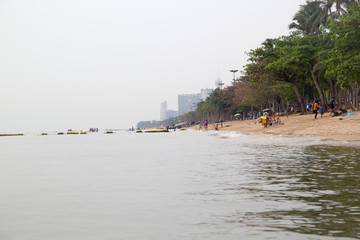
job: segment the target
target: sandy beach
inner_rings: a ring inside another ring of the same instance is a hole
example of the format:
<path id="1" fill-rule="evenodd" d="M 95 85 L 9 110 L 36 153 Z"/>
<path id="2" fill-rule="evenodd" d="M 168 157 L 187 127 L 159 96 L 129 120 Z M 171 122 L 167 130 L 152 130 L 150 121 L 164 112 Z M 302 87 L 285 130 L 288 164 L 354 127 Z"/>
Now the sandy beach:
<path id="1" fill-rule="evenodd" d="M 255 134 L 270 134 L 286 136 L 315 136 L 332 139 L 352 141 L 360 141 L 360 112 L 353 112 L 357 115 L 341 117 L 343 116 L 332 117 L 329 112 L 326 112 L 321 119 L 320 113 L 315 121 L 313 113 L 304 115 L 296 114 L 289 115 L 288 117 L 284 116 L 280 117 L 281 121 L 284 125 L 269 126 L 265 128 L 256 122 L 256 120 L 232 121 L 228 121 L 223 123 L 224 128 L 220 128 L 220 131 L 231 131 Z M 215 129 L 211 123 L 209 130 Z M 339 118 L 343 118 L 343 120 L 339 120 Z M 198 126 L 194 128 L 198 130 Z"/>

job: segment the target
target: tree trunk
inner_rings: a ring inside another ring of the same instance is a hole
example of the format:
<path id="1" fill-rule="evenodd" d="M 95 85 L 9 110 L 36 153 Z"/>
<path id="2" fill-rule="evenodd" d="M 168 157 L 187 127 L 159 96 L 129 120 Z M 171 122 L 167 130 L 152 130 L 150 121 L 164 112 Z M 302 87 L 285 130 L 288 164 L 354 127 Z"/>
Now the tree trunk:
<path id="1" fill-rule="evenodd" d="M 299 107 L 301 114 L 305 114 L 305 110 L 302 96 L 296 83 L 293 83 L 294 88 L 296 95 L 299 106 Z"/>
<path id="2" fill-rule="evenodd" d="M 323 91 L 322 90 L 324 97 L 324 102 L 325 100 L 324 104 L 323 102 L 324 106 L 327 106 L 329 102 L 328 99 L 327 95 L 326 97 L 327 93 L 326 95 L 326 91 L 324 88 Z"/>
<path id="3" fill-rule="evenodd" d="M 334 84 L 332 80 L 329 81 L 330 85 L 330 95 L 328 99 L 329 100 L 333 98 L 333 96 L 336 100 L 336 86 L 334 86 Z"/>
<path id="4" fill-rule="evenodd" d="M 348 98 L 346 90 L 342 90 L 343 100 L 344 104 L 343 102 L 343 108 L 346 108 L 344 109 L 348 108 Z"/>
<path id="5" fill-rule="evenodd" d="M 353 103 L 354 102 L 352 98 L 353 98 L 352 90 L 351 93 L 349 89 L 347 92 L 348 92 L 348 100 L 349 106 L 352 111 L 356 111 L 355 110 Z M 350 96 L 350 92 L 351 94 L 351 99 Z"/>
<path id="6" fill-rule="evenodd" d="M 335 99 L 337 98 L 338 92 L 335 84 L 334 89 L 334 96 L 332 96 L 336 98 Z"/>
<path id="7" fill-rule="evenodd" d="M 329 99 L 332 99 L 330 98 L 335 97 L 335 90 L 334 85 L 332 81 L 332 80 L 329 81 L 330 87 L 330 94 Z"/>
<path id="8" fill-rule="evenodd" d="M 338 94 L 338 101 L 339 107 L 342 107 L 342 91 L 343 90 L 339 89 Z"/>
<path id="9" fill-rule="evenodd" d="M 354 85 L 354 94 L 355 108 L 358 112 L 359 108 L 359 100 L 358 96 L 359 98 L 357 90 L 358 86 Z"/>
<path id="10" fill-rule="evenodd" d="M 357 89 L 355 85 L 354 84 L 350 84 L 350 86 L 352 90 L 353 106 L 354 109 L 352 110 L 358 109 L 358 96 L 357 92 L 356 88 Z"/>
<path id="11" fill-rule="evenodd" d="M 340 1 L 336 1 L 336 8 L 338 17 L 340 17 L 341 14 L 340 11 L 341 8 Z"/>
<path id="12" fill-rule="evenodd" d="M 322 92 L 318 82 L 314 73 L 312 69 L 311 71 L 310 71 L 315 85 L 320 97 L 321 104 L 325 104 L 325 101 L 324 96 Z"/>

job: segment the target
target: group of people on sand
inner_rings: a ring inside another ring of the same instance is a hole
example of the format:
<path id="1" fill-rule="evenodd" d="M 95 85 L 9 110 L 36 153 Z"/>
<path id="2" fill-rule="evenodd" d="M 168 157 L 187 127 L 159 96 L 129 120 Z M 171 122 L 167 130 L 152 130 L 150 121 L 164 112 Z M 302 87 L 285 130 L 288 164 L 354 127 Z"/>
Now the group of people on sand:
<path id="1" fill-rule="evenodd" d="M 320 111 L 321 117 L 322 118 L 324 114 L 325 108 L 325 106 L 321 104 L 319 100 L 316 99 L 312 107 L 314 116 L 314 120 L 317 119 L 318 111 Z M 334 96 L 330 102 L 329 107 L 329 108 L 331 112 L 330 114 L 332 114 L 334 112 L 335 106 L 335 100 Z M 307 105 L 307 109 L 308 111 L 308 106 L 310 105 Z"/>
<path id="2" fill-rule="evenodd" d="M 199 130 L 203 130 L 202 129 L 204 126 L 204 130 L 208 130 L 209 125 L 209 121 L 207 119 L 206 121 L 202 123 L 203 122 L 199 121 Z M 216 131 L 220 130 L 219 129 L 219 124 L 220 123 L 220 127 L 223 128 L 223 121 L 224 123 L 223 117 L 220 117 L 219 122 L 219 123 L 215 123 L 213 125 L 213 129 Z"/>
<path id="3" fill-rule="evenodd" d="M 279 116 L 277 117 L 274 115 L 269 116 L 269 115 L 266 111 L 263 116 L 258 119 L 258 121 L 261 125 L 265 127 L 272 126 L 282 125 L 285 123 L 282 123 L 280 118 Z"/>

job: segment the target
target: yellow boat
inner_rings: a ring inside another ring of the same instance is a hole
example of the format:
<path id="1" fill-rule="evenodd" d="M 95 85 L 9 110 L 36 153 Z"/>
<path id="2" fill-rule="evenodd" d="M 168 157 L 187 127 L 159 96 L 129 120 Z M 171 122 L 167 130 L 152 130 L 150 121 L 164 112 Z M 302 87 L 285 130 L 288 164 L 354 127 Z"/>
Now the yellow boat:
<path id="1" fill-rule="evenodd" d="M 106 134 L 112 134 L 114 132 L 112 131 L 106 131 Z"/>
<path id="2" fill-rule="evenodd" d="M 49 135 L 47 133 L 43 133 L 40 135 Z"/>
<path id="3" fill-rule="evenodd" d="M 87 134 L 87 132 L 83 131 L 81 131 L 80 134 Z"/>
<path id="4" fill-rule="evenodd" d="M 21 133 L 18 133 L 14 134 L 0 134 L 0 136 L 22 136 L 25 134 Z"/>
<path id="5" fill-rule="evenodd" d="M 168 129 L 151 129 L 149 130 L 145 130 L 145 133 L 152 133 L 165 132 L 169 132 Z"/>
<path id="6" fill-rule="evenodd" d="M 72 131 L 68 131 L 67 134 L 79 134 L 79 132 Z"/>

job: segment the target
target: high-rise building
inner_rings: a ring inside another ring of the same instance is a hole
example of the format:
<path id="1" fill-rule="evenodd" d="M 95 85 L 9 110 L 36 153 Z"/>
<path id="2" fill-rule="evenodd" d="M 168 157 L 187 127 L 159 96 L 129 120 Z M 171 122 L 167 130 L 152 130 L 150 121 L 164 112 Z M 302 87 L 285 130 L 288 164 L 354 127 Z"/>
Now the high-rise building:
<path id="1" fill-rule="evenodd" d="M 178 111 L 172 110 L 167 110 L 166 112 L 165 121 L 167 119 L 174 118 L 178 116 Z"/>
<path id="2" fill-rule="evenodd" d="M 160 112 L 160 121 L 162 121 L 166 119 L 167 105 L 167 101 L 165 101 L 161 103 Z"/>
<path id="3" fill-rule="evenodd" d="M 181 115 L 187 113 L 196 109 L 197 105 L 201 100 L 201 94 L 199 93 L 197 94 L 179 94 L 178 97 L 178 107 L 179 115 Z"/>
<path id="4" fill-rule="evenodd" d="M 201 101 L 205 101 L 208 96 L 213 92 L 213 89 L 209 89 L 207 88 L 205 89 L 201 89 L 200 96 Z"/>

